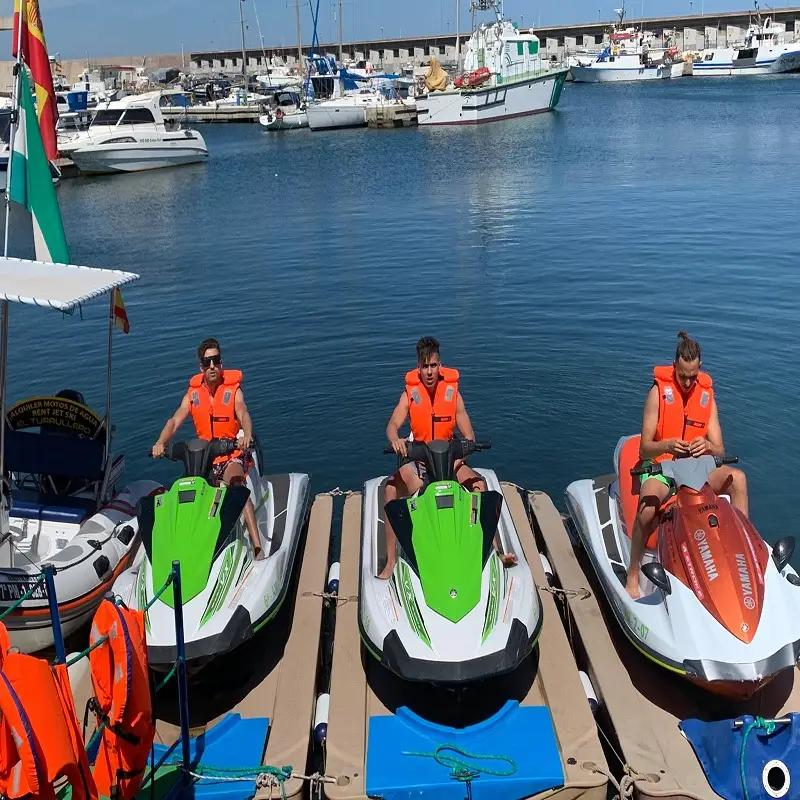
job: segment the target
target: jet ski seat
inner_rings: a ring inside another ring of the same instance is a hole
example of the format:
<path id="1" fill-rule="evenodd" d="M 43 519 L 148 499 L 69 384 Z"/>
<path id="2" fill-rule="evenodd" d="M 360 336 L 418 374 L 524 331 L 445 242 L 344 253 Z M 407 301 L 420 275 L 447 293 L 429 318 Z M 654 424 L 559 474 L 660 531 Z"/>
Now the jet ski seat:
<path id="1" fill-rule="evenodd" d="M 641 436 L 637 434 L 624 439 L 617 447 L 614 456 L 614 464 L 617 477 L 616 484 L 616 494 L 622 514 L 623 529 L 626 535 L 630 538 L 632 534 L 636 517 L 639 501 L 640 477 L 631 475 L 631 471 L 639 462 L 639 449 Z M 653 549 L 657 547 L 658 535 L 657 530 L 651 534 L 646 543 L 646 549 Z"/>

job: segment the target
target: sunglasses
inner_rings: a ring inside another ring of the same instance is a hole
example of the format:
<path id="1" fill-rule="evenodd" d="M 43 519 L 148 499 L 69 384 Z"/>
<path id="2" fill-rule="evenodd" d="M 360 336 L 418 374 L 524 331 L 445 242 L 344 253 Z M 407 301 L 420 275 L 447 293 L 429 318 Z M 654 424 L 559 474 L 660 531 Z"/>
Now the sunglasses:
<path id="1" fill-rule="evenodd" d="M 221 365 L 221 355 L 211 355 L 213 356 L 203 357 L 200 360 L 202 365 L 204 369 L 209 369 L 212 365 L 219 366 Z"/>

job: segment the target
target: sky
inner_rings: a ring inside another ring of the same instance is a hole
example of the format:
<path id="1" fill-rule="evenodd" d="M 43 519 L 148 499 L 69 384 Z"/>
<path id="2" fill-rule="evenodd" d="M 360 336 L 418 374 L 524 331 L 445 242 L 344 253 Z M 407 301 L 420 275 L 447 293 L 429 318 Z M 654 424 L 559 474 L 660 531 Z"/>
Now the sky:
<path id="1" fill-rule="evenodd" d="M 181 52 L 233 49 L 240 47 L 239 0 L 111 0 L 105 3 L 94 0 L 39 0 L 49 51 L 64 58 L 85 58 Z M 343 0 L 344 40 L 423 35 L 452 32 L 455 28 L 456 6 L 460 9 L 462 31 L 469 27 L 469 0 Z M 619 0 L 505 0 L 505 15 L 526 26 L 565 24 L 612 19 Z M 244 0 L 247 46 L 254 49 L 260 46 L 257 18 L 266 45 L 296 45 L 295 20 L 295 0 Z M 628 17 L 653 16 L 690 13 L 697 13 L 702 6 L 706 12 L 743 9 L 749 5 L 746 0 L 629 0 Z M 337 40 L 337 0 L 320 0 L 319 35 L 322 42 Z M 310 0 L 300 0 L 304 42 L 309 42 L 312 29 Z M 5 34 L 9 48 L 11 34 Z"/>

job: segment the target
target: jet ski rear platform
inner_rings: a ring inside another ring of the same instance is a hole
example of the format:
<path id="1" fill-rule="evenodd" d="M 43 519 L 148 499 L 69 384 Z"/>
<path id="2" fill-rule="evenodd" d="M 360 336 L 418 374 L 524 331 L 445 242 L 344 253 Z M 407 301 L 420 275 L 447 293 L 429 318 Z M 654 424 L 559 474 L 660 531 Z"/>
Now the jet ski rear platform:
<path id="1" fill-rule="evenodd" d="M 362 508 L 362 496 L 355 493 L 346 499 L 342 524 L 341 569 L 332 665 L 325 774 L 336 776 L 336 783 L 325 783 L 325 796 L 337 800 L 360 800 L 368 797 L 434 799 L 463 798 L 470 790 L 474 799 L 513 800 L 524 798 L 585 798 L 603 800 L 607 797 L 607 764 L 553 595 L 542 592 L 543 621 L 538 645 L 515 671 L 470 688 L 448 689 L 402 680 L 380 665 L 362 644 L 358 621 L 359 561 Z M 424 755 L 412 756 L 411 751 L 428 752 L 445 743 L 455 744 L 463 751 L 487 756 L 475 766 L 490 768 L 466 786 L 452 778 L 449 770 Z M 545 585 L 545 577 L 518 489 L 501 482 L 502 494 L 537 585 Z M 508 763 L 496 760 L 497 755 L 513 758 L 517 772 L 505 777 L 491 773 L 508 770 Z"/>
<path id="2" fill-rule="evenodd" d="M 784 671 L 749 701 L 735 702 L 710 695 L 644 658 L 625 637 L 607 607 L 593 569 L 582 552 L 575 549 L 557 509 L 545 494 L 533 491 L 528 493 L 527 500 L 538 542 L 553 569 L 555 588 L 565 590 L 565 626 L 570 630 L 579 668 L 589 673 L 600 704 L 597 716 L 598 723 L 616 744 L 626 764 L 632 772 L 634 797 L 676 800 L 711 800 L 719 797 L 712 789 L 689 743 L 679 730 L 679 722 L 692 718 L 707 721 L 731 719 L 747 713 L 775 719 L 800 708 L 800 673 L 797 668 Z M 795 797 L 796 774 L 787 798 Z"/>

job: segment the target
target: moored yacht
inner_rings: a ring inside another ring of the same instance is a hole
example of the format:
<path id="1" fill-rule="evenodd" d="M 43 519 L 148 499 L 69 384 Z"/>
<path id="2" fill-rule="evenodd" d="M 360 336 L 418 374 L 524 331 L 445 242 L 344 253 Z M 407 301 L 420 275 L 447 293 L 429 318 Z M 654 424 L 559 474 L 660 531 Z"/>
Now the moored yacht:
<path id="1" fill-rule="evenodd" d="M 98 106 L 88 130 L 68 133 L 59 136 L 58 145 L 60 152 L 72 159 L 81 172 L 93 174 L 137 171 L 199 162 L 207 158 L 208 152 L 202 135 L 196 130 L 167 129 L 159 104 L 160 92 L 151 92 L 139 95 L 133 95 Z"/>

